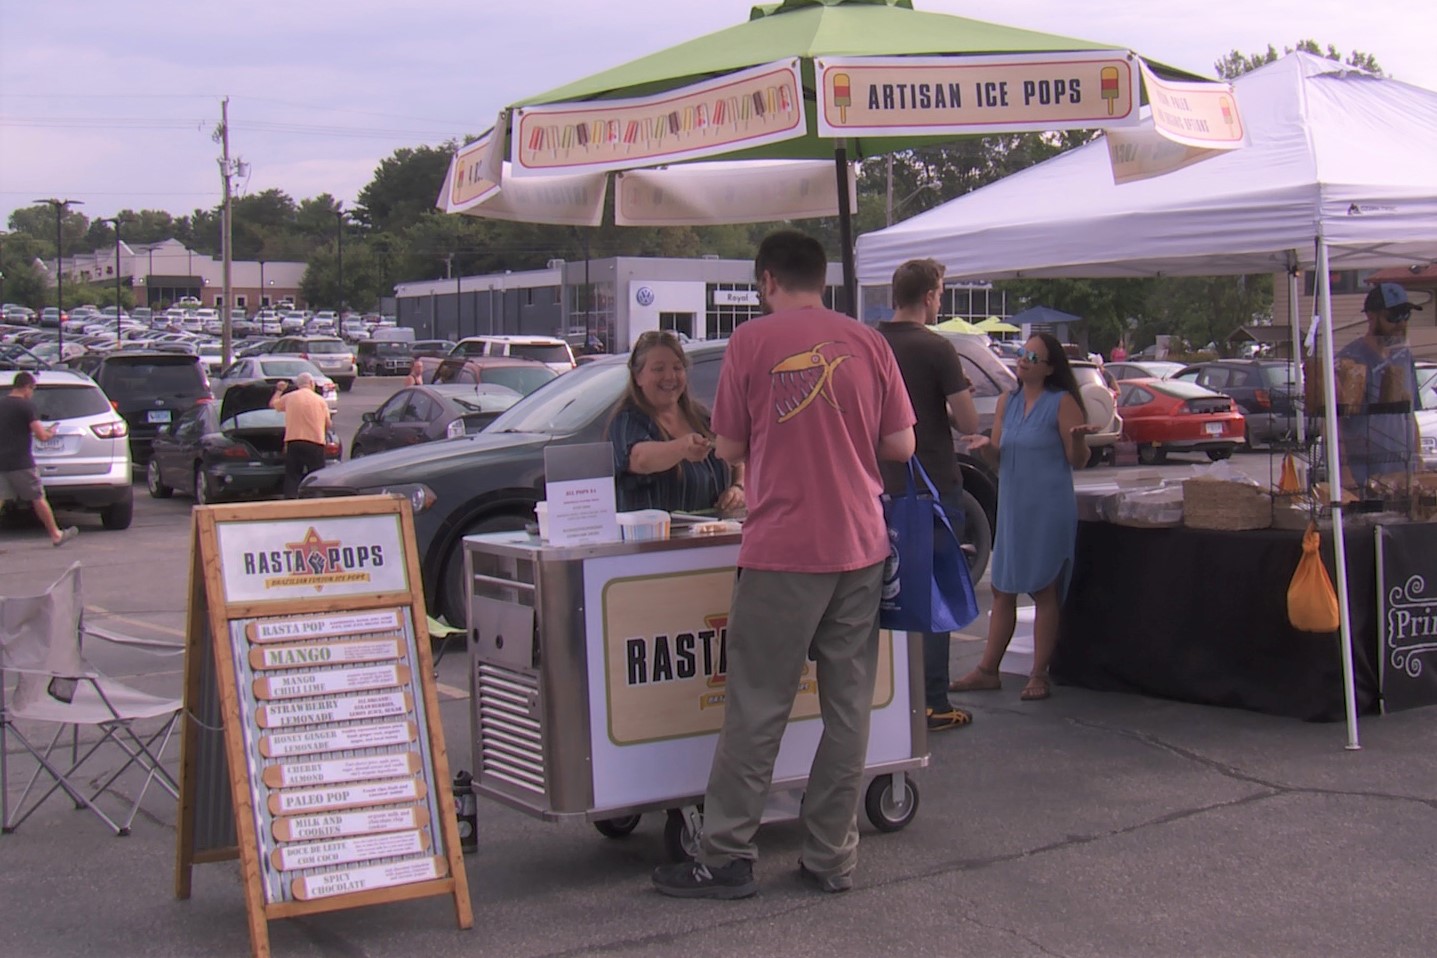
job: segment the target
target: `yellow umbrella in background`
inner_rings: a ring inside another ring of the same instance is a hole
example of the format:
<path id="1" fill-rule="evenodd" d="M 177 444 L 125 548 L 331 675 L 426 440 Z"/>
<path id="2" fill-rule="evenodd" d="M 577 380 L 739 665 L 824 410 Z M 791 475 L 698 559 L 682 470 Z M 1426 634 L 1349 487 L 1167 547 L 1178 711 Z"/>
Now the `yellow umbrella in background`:
<path id="1" fill-rule="evenodd" d="M 957 332 L 971 334 L 983 334 L 985 330 L 959 317 L 954 317 L 934 325 L 936 330 Z"/>
<path id="2" fill-rule="evenodd" d="M 976 329 L 990 334 L 1003 333 L 1018 333 L 1022 331 L 1019 327 L 1005 321 L 1001 317 L 991 316 L 975 325 Z"/>

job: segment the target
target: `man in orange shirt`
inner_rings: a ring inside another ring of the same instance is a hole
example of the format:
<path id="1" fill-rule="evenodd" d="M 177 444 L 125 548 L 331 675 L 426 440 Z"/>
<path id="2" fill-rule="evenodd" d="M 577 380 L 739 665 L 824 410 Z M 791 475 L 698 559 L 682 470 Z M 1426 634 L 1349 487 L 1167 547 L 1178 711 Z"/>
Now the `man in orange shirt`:
<path id="1" fill-rule="evenodd" d="M 313 376 L 305 371 L 295 378 L 293 390 L 286 392 L 289 385 L 285 380 L 279 382 L 269 403 L 270 407 L 283 412 L 285 416 L 285 471 L 284 490 L 287 498 L 297 498 L 300 481 L 308 474 L 324 467 L 326 438 L 331 422 L 328 405 L 314 388 Z"/>

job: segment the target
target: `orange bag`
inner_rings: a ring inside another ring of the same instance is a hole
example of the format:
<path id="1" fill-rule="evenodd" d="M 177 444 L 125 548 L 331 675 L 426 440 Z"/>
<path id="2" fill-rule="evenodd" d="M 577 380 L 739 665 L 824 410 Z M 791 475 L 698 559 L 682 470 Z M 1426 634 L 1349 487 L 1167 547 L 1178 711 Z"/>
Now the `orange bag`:
<path id="1" fill-rule="evenodd" d="M 1287 597 L 1289 620 L 1295 629 L 1318 633 L 1330 633 L 1338 630 L 1340 623 L 1339 605 L 1335 591 L 1319 552 L 1320 540 L 1315 524 L 1310 523 L 1303 537 L 1303 552 L 1289 587 Z"/>
<path id="2" fill-rule="evenodd" d="M 1282 464 L 1278 492 L 1284 495 L 1296 495 L 1302 492 L 1296 472 L 1295 461 L 1292 453 L 1287 453 L 1284 457 Z"/>

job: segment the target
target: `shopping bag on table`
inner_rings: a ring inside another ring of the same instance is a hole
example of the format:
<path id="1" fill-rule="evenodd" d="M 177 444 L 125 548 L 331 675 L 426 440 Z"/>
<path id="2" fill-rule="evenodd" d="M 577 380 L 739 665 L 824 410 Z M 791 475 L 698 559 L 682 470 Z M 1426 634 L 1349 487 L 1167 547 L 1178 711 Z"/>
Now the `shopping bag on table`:
<path id="1" fill-rule="evenodd" d="M 1336 631 L 1340 624 L 1339 607 L 1335 589 L 1320 556 L 1320 537 L 1314 524 L 1309 523 L 1302 542 L 1303 553 L 1289 587 L 1287 597 L 1289 619 L 1294 628 L 1302 631 L 1328 633 Z"/>
<path id="2" fill-rule="evenodd" d="M 879 621 L 882 628 L 898 631 L 945 632 L 963 628 L 977 617 L 978 607 L 965 556 L 957 533 L 934 487 L 915 457 L 908 462 L 907 489 L 902 495 L 882 497 L 891 551 L 885 566 Z"/>

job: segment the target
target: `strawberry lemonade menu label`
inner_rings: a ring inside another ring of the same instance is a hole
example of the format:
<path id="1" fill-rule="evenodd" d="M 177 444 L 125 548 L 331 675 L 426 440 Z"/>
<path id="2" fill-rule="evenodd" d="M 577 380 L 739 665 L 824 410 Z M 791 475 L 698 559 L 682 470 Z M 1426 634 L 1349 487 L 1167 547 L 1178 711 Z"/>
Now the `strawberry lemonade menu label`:
<path id="1" fill-rule="evenodd" d="M 444 877 L 449 872 L 439 821 L 422 692 L 416 681 L 415 631 L 407 608 L 396 608 L 313 615 L 276 616 L 231 622 L 236 675 L 244 701 L 246 757 L 252 786 L 261 800 L 254 806 L 265 892 L 269 902 L 312 900 Z M 284 551 L 254 562 L 259 575 L 293 576 Z M 366 562 L 385 562 L 385 543 L 369 541 Z"/>

